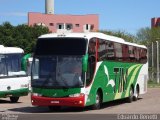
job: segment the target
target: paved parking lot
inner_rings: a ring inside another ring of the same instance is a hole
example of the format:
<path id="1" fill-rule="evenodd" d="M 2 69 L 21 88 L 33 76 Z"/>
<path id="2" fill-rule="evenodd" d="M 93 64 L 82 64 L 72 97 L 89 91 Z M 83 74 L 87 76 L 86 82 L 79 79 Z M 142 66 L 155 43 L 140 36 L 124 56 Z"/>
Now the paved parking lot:
<path id="1" fill-rule="evenodd" d="M 92 110 L 89 108 L 82 109 L 76 108 L 63 108 L 62 110 L 54 112 L 50 112 L 47 107 L 35 107 L 31 105 L 30 96 L 30 95 L 23 97 L 21 97 L 18 103 L 10 103 L 10 101 L 8 98 L 2 99 L 0 99 L 0 114 L 8 113 L 19 114 L 34 114 L 32 113 L 41 114 L 82 114 L 160 114 L 160 88 L 149 88 L 147 93 L 143 95 L 141 95 L 138 101 L 130 103 L 126 103 L 126 101 L 124 100 L 120 100 L 112 102 L 106 103 L 104 104 L 102 109 L 100 110 Z"/>

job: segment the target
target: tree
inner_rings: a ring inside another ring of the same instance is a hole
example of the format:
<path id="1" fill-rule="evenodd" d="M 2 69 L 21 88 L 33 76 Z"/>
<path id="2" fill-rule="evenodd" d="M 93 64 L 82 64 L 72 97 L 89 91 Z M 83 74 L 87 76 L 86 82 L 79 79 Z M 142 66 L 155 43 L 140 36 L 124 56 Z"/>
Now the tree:
<path id="1" fill-rule="evenodd" d="M 157 71 L 157 42 L 155 41 L 159 41 L 160 44 L 160 27 L 150 28 L 146 27 L 148 28 L 141 28 L 137 33 L 137 39 L 139 39 L 139 42 L 142 44 L 146 45 L 148 48 L 148 57 L 149 69 L 149 73 L 151 77 L 153 75 L 154 78 L 151 78 L 152 80 L 157 77 L 154 76 L 158 73 L 156 73 Z M 153 49 L 152 47 L 153 44 Z M 153 52 L 153 57 L 152 55 Z"/>
<path id="2" fill-rule="evenodd" d="M 26 53 L 34 52 L 33 51 L 33 49 L 36 43 L 36 39 L 41 35 L 44 34 L 49 33 L 49 32 L 48 28 L 41 26 L 32 26 L 24 25 L 24 24 L 16 26 L 12 26 L 9 22 L 6 22 L 1 25 L 0 26 L 0 44 L 5 45 L 3 46 L 14 47 L 18 47 L 22 48 L 25 52 Z"/>
<path id="3" fill-rule="evenodd" d="M 152 42 L 156 42 L 158 39 L 159 37 L 160 39 L 160 27 L 151 28 L 147 27 L 145 28 L 141 28 L 137 33 L 137 38 L 139 41 L 141 43 L 147 46 L 150 45 L 151 45 Z"/>
<path id="4" fill-rule="evenodd" d="M 131 34 L 124 31 L 111 31 L 101 30 L 100 32 L 104 33 L 105 34 L 115 36 L 121 38 L 122 38 L 126 41 L 131 42 L 137 42 L 137 40 L 135 36 Z"/>

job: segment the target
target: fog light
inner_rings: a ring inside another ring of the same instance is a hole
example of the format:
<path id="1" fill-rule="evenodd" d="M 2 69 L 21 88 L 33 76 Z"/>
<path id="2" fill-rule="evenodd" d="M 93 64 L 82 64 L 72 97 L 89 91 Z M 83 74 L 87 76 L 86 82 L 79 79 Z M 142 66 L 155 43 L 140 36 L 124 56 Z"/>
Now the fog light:
<path id="1" fill-rule="evenodd" d="M 82 104 L 83 102 L 84 101 L 79 101 L 79 104 Z"/>

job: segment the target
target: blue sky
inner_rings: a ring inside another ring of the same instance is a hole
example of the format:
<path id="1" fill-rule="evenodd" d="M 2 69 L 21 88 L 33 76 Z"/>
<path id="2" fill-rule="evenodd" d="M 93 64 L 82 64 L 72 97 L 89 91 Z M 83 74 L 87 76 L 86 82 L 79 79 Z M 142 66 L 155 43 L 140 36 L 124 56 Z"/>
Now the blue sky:
<path id="1" fill-rule="evenodd" d="M 148 27 L 150 27 L 151 22 L 151 18 L 156 17 L 160 17 L 160 0 L 55 0 L 55 14 L 97 14 L 99 15 L 100 23 L 100 29 L 103 30 L 112 30 L 116 31 L 119 30 L 134 34 L 141 28 Z M 20 24 L 27 23 L 28 20 L 27 15 L 28 12 L 39 12 L 44 13 L 45 9 L 44 2 L 45 4 L 45 0 L 0 0 L 0 24 L 8 20 L 11 24 L 16 25 Z"/>

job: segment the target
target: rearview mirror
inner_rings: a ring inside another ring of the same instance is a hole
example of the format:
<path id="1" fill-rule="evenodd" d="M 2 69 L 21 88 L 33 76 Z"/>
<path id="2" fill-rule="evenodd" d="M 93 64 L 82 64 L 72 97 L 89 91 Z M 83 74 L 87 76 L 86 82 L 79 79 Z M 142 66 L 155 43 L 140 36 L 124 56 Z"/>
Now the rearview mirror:
<path id="1" fill-rule="evenodd" d="M 88 66 L 88 54 L 86 55 L 84 55 L 82 59 L 82 68 L 83 72 L 87 72 Z"/>

